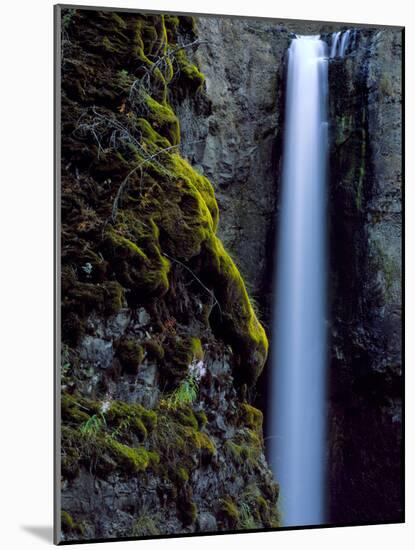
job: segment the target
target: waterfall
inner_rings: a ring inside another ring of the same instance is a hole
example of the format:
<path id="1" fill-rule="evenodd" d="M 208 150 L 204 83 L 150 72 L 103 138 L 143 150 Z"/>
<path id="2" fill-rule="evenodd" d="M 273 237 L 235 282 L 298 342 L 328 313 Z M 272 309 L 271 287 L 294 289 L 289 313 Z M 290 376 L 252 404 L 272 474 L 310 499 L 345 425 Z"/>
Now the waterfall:
<path id="1" fill-rule="evenodd" d="M 339 56 L 342 57 L 344 57 L 347 47 L 349 42 L 350 30 L 347 30 L 342 36 L 340 44 Z"/>
<path id="2" fill-rule="evenodd" d="M 272 367 L 268 443 L 269 462 L 281 489 L 280 507 L 283 526 L 322 524 L 325 520 L 325 444 L 326 316 L 326 223 L 325 219 L 327 136 L 326 107 L 328 81 L 327 70 L 327 45 L 317 36 L 298 36 L 292 42 L 288 52 L 288 63 L 282 189 L 276 270 L 275 297 L 271 358 Z"/>
<path id="3" fill-rule="evenodd" d="M 330 54 L 330 57 L 333 58 L 336 56 L 337 48 L 338 41 L 341 34 L 340 30 L 339 32 L 334 33 L 332 38 L 332 42 Z"/>
<path id="4" fill-rule="evenodd" d="M 332 35 L 332 39 L 330 53 L 330 58 L 333 58 L 337 56 L 344 57 L 350 41 L 350 37 L 351 31 L 347 30 L 342 33 L 341 31 L 335 32 Z M 356 39 L 356 30 L 353 33 L 353 41 L 352 46 Z M 339 41 L 340 39 L 340 44 L 338 47 Z"/>

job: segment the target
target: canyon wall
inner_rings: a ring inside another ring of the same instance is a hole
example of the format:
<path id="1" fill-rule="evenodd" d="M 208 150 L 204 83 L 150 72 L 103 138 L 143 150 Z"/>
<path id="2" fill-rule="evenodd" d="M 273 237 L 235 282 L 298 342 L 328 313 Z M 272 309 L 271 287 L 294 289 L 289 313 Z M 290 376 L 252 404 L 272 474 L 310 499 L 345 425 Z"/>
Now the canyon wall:
<path id="1" fill-rule="evenodd" d="M 67 9 L 62 15 L 62 397 L 62 541 L 279 527 L 278 486 L 266 463 L 262 422 L 266 421 L 267 337 L 270 333 L 275 238 L 278 222 L 284 120 L 285 54 L 294 34 L 322 34 L 329 44 L 335 25 L 232 18 L 153 16 Z M 401 31 L 359 29 L 345 57 L 329 60 L 330 152 L 328 209 L 330 217 L 330 378 L 328 446 L 330 521 L 338 523 L 398 521 L 401 517 L 401 268 Z"/>
<path id="2" fill-rule="evenodd" d="M 61 104 L 61 297 L 62 358 L 60 375 L 61 459 L 57 467 L 61 477 L 60 541 L 108 539 L 279 527 L 278 487 L 265 461 L 261 411 L 254 407 L 249 394 L 265 364 L 269 341 L 254 309 L 241 274 L 217 234 L 219 211 L 212 184 L 180 154 L 180 123 L 171 105 L 197 96 L 203 105 L 204 76 L 177 42 L 184 35 L 190 44 L 197 39 L 193 18 L 65 9 L 62 14 Z"/>
<path id="3" fill-rule="evenodd" d="M 329 520 L 334 523 L 396 521 L 402 517 L 402 354 L 401 330 L 402 122 L 402 33 L 400 29 L 352 28 L 346 56 L 329 59 L 329 133 L 330 147 L 328 200 L 330 255 L 330 340 L 328 465 L 329 479 Z M 246 19 L 220 19 L 205 17 L 196 19 L 201 43 L 195 56 L 206 77 L 207 102 L 201 111 L 187 104 L 178 109 L 182 125 L 184 152 L 214 183 L 221 211 L 219 232 L 242 272 L 258 303 L 262 320 L 269 331 L 275 239 L 278 218 L 284 119 L 285 53 L 294 34 L 321 34 L 331 48 L 332 31 L 345 30 L 349 27 L 309 22 L 275 22 Z M 266 410 L 268 364 L 257 386 L 257 403 Z"/>
<path id="4" fill-rule="evenodd" d="M 353 47 L 345 57 L 331 60 L 329 67 L 330 132 L 331 136 L 329 209 L 331 220 L 331 329 L 330 462 L 330 505 L 333 522 L 356 522 L 399 521 L 402 517 L 402 332 L 401 310 L 402 212 L 402 35 L 401 30 L 385 29 L 381 30 L 359 30 Z"/>

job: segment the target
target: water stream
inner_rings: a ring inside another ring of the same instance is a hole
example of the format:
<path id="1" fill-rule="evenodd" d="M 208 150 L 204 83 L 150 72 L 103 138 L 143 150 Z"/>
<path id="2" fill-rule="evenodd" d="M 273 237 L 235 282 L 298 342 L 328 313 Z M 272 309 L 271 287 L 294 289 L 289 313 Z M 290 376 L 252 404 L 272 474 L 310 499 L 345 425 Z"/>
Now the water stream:
<path id="1" fill-rule="evenodd" d="M 283 526 L 323 524 L 326 516 L 326 481 L 325 476 L 326 442 L 326 232 L 327 94 L 328 83 L 327 68 L 327 45 L 317 36 L 298 36 L 292 41 L 288 54 L 282 193 L 278 237 L 278 248 L 276 270 L 271 359 L 272 371 L 268 440 L 269 461 L 281 488 L 280 507 Z"/>

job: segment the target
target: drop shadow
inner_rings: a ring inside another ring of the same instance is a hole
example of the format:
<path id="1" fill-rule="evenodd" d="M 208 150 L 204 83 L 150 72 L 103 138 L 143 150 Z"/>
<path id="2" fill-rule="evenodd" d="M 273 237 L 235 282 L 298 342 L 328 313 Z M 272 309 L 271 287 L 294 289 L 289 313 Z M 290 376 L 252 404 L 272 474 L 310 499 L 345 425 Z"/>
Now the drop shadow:
<path id="1" fill-rule="evenodd" d="M 22 525 L 21 529 L 31 534 L 39 539 L 49 543 L 53 544 L 53 526 L 34 526 Z"/>

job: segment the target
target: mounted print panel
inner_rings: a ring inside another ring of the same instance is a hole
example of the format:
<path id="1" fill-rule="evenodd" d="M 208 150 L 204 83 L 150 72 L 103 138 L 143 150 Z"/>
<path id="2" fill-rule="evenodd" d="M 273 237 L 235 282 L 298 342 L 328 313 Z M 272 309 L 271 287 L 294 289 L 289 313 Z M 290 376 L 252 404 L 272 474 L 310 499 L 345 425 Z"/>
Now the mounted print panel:
<path id="1" fill-rule="evenodd" d="M 56 433 L 55 542 L 60 544 L 140 538 L 403 522 L 402 343 L 402 180 L 403 28 L 338 23 L 147 12 L 56 5 L 56 350 Z"/>

